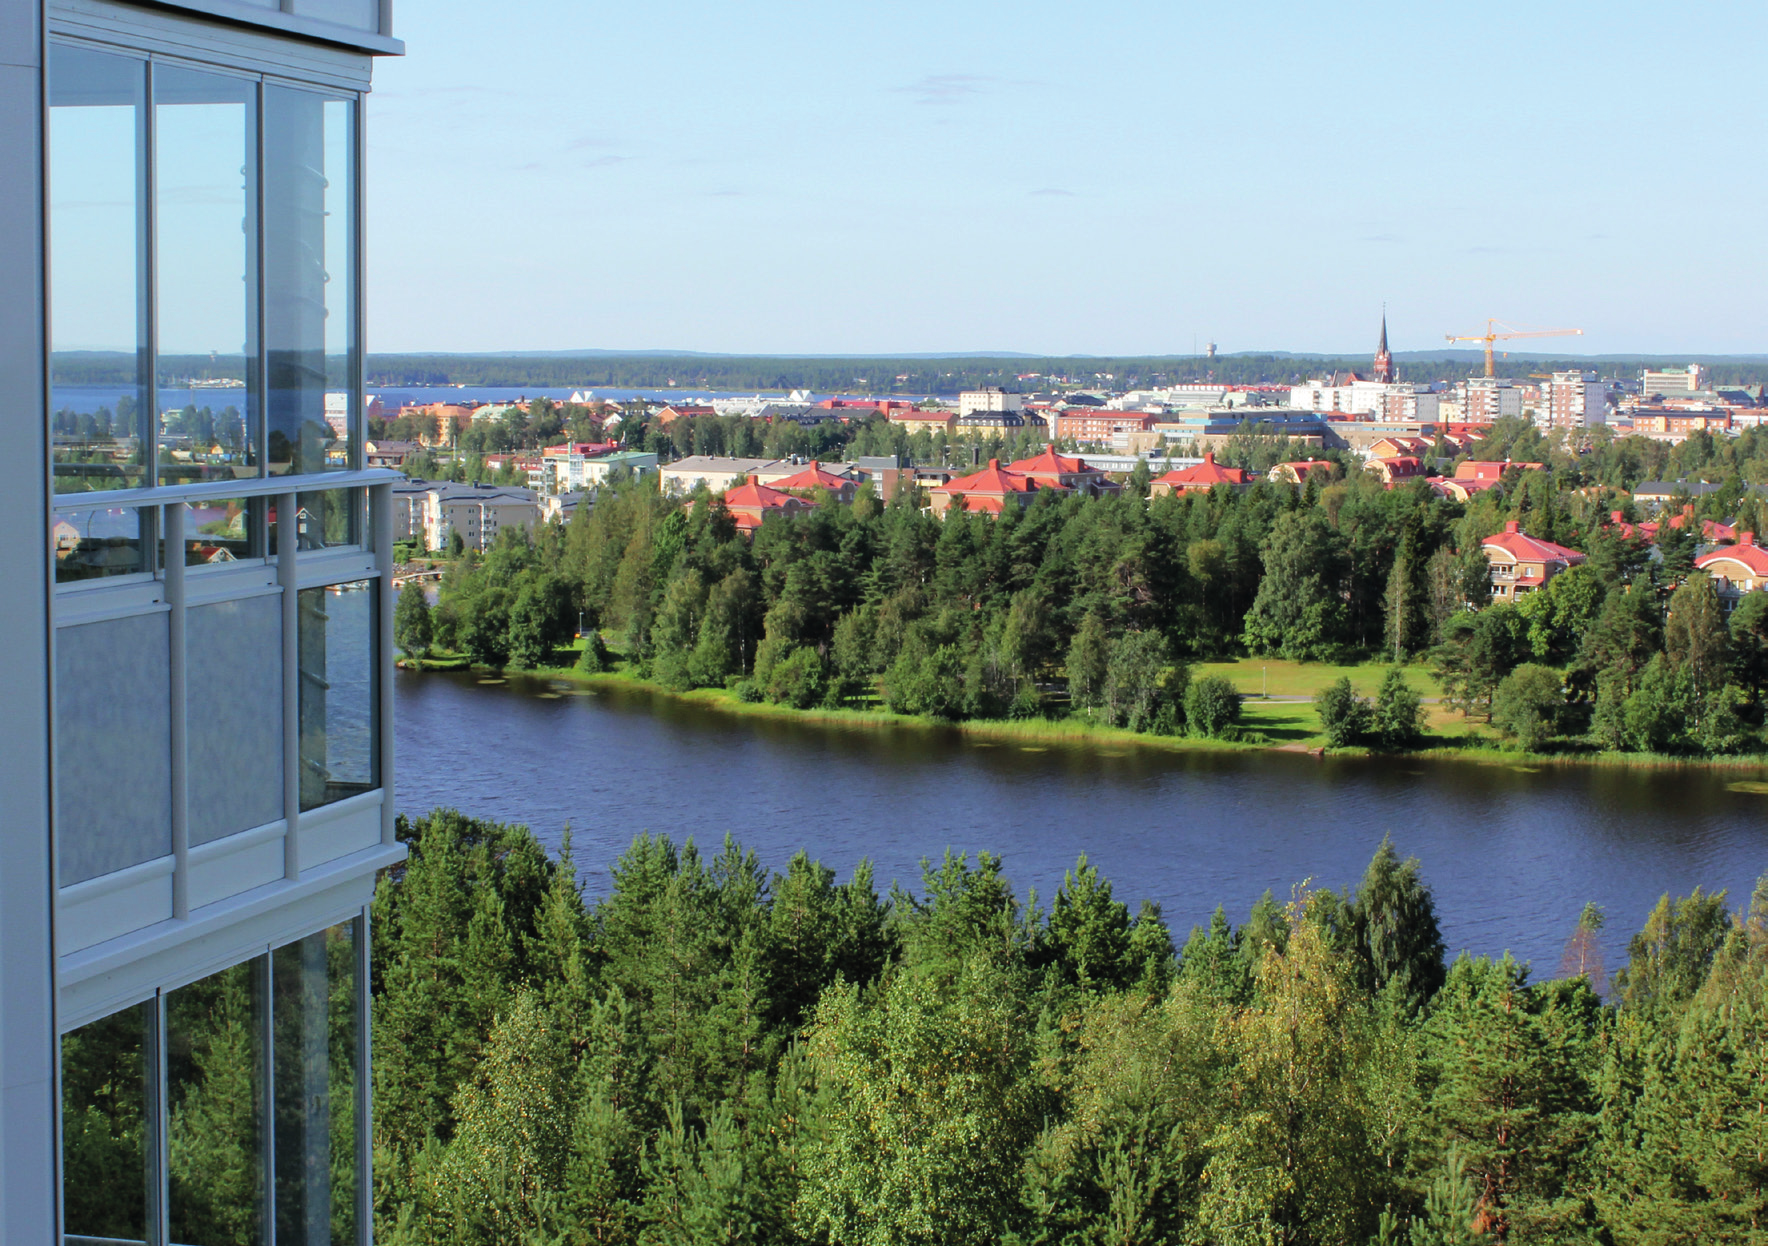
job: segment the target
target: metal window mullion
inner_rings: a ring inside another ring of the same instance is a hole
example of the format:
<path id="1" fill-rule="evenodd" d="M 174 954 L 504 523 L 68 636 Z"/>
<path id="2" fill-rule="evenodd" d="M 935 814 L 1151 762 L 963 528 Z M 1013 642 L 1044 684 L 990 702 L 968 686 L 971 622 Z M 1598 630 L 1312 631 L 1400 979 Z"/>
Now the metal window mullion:
<path id="1" fill-rule="evenodd" d="M 356 1194 L 358 1246 L 372 1246 L 373 1228 L 372 1080 L 371 1075 L 372 1046 L 371 933 L 371 906 L 364 906 L 358 919 L 355 996 L 357 1011 L 357 1064 L 355 1086 L 357 1189 Z"/>
<path id="2" fill-rule="evenodd" d="M 266 301 L 267 259 L 265 217 L 266 195 L 266 121 L 267 94 L 264 82 L 261 78 L 257 83 L 255 119 L 254 256 L 256 280 L 254 303 L 257 384 L 258 428 L 256 432 L 257 472 L 259 477 L 267 477 L 269 462 L 269 388 Z"/>
<path id="3" fill-rule="evenodd" d="M 285 837 L 284 841 L 285 877 L 293 882 L 300 876 L 299 832 L 300 798 L 299 631 L 297 541 L 297 495 L 292 490 L 277 496 L 277 572 L 282 591 L 283 759 Z"/>
<path id="4" fill-rule="evenodd" d="M 375 664 L 377 676 L 373 711 L 375 715 L 377 745 L 376 774 L 382 795 L 381 816 L 381 842 L 389 846 L 396 843 L 396 813 L 393 795 L 393 771 L 395 736 L 393 715 L 394 693 L 394 626 L 392 485 L 375 486 L 370 492 L 372 498 L 371 513 L 374 526 L 374 554 L 379 575 L 375 590 L 377 599 Z"/>
<path id="5" fill-rule="evenodd" d="M 351 269 L 351 326 L 350 397 L 356 408 L 356 419 L 351 434 L 348 465 L 352 470 L 362 469 L 366 462 L 366 360 L 365 271 L 365 164 L 366 112 L 364 95 L 357 93 L 351 102 L 352 128 L 350 159 L 350 190 L 351 200 L 349 252 Z"/>
<path id="6" fill-rule="evenodd" d="M 190 916 L 189 845 L 187 670 L 184 534 L 185 505 L 173 502 L 164 507 L 164 596 L 170 609 L 168 661 L 172 848 L 174 860 L 173 885 L 173 916 L 182 921 Z"/>
<path id="7" fill-rule="evenodd" d="M 277 1213 L 276 1208 L 275 1069 L 275 987 L 273 951 L 267 951 L 260 959 L 262 963 L 259 980 L 261 994 L 260 1029 L 262 1048 L 260 1066 L 263 1088 L 260 1098 L 261 1125 L 263 1246 L 276 1246 Z"/>
<path id="8" fill-rule="evenodd" d="M 158 486 L 159 419 L 158 393 L 157 234 L 157 122 L 156 111 L 157 67 L 151 59 L 145 63 L 144 114 L 141 131 L 141 167 L 138 179 L 142 224 L 139 267 L 140 309 L 140 348 L 144 357 L 138 364 L 138 383 L 146 408 L 142 415 L 147 424 L 140 435 L 145 459 L 143 480 L 149 487 Z M 143 534 L 143 544 L 152 549 L 149 534 Z"/>
<path id="9" fill-rule="evenodd" d="M 149 1188 L 150 1198 L 148 1233 L 150 1246 L 167 1246 L 170 1240 L 169 1225 L 169 1143 L 166 991 L 160 990 L 153 995 L 153 1020 L 150 1032 L 148 1126 L 150 1161 Z"/>

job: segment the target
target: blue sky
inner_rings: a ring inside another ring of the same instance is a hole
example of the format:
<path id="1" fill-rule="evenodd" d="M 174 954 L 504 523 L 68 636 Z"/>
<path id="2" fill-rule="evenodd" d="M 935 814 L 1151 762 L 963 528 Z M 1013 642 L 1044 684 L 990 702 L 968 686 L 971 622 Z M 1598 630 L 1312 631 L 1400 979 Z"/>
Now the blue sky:
<path id="1" fill-rule="evenodd" d="M 409 55 L 379 62 L 369 116 L 370 350 L 677 349 L 765 353 L 1008 350 L 1060 353 L 1186 353 L 1211 338 L 1224 350 L 1369 351 L 1384 300 L 1396 350 L 1430 348 L 1486 319 L 1586 329 L 1569 347 L 1586 352 L 1768 352 L 1759 292 L 1768 273 L 1763 150 L 1768 93 L 1754 64 L 1768 29 L 1768 6 L 1756 3 L 1401 4 L 1036 2 L 752 3 L 400 0 L 395 17 Z"/>

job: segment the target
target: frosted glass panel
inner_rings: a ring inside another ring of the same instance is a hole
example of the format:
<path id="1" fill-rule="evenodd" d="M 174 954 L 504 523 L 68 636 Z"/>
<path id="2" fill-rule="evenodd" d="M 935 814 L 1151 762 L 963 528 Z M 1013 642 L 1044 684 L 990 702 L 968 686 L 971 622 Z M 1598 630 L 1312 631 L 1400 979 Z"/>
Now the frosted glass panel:
<path id="1" fill-rule="evenodd" d="M 60 885 L 66 886 L 164 856 L 171 853 L 168 652 L 168 618 L 162 613 L 61 628 L 56 637 L 57 821 Z"/>
<path id="2" fill-rule="evenodd" d="M 360 581 L 299 592 L 299 633 L 301 810 L 307 810 L 374 789 L 378 784 L 376 744 L 374 581 Z"/>
<path id="3" fill-rule="evenodd" d="M 187 616 L 189 841 L 195 846 L 280 819 L 283 815 L 282 702 L 281 666 L 273 659 L 281 650 L 281 598 L 277 594 L 191 608 Z"/>

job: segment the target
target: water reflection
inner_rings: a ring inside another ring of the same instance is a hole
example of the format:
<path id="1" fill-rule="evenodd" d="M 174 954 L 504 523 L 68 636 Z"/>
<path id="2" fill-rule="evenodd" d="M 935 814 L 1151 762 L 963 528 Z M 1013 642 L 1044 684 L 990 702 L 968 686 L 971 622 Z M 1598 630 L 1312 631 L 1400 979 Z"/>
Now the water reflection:
<path id="1" fill-rule="evenodd" d="M 1768 865 L 1767 795 L 1727 789 L 1737 772 L 1547 768 L 1531 773 L 1495 766 L 1380 759 L 1317 759 L 1289 753 L 1176 753 L 1130 746 L 1100 750 L 1053 743 L 973 742 L 959 732 L 888 726 L 864 728 L 727 714 L 630 689 L 581 690 L 513 676 L 503 685 L 481 685 L 475 675 L 398 676 L 398 799 L 406 812 L 450 804 L 472 814 L 526 822 L 552 847 L 570 821 L 581 874 L 592 895 L 605 888 L 608 864 L 641 829 L 714 841 L 730 831 L 777 869 L 801 846 L 844 874 L 862 856 L 874 859 L 881 884 L 918 881 L 918 861 L 945 849 L 1000 852 L 1016 885 L 1048 897 L 1084 850 L 1133 906 L 1145 896 L 1161 904 L 1179 937 L 1221 901 L 1237 919 L 1267 887 L 1283 898 L 1304 877 L 1333 888 L 1354 884 L 1384 833 L 1421 860 L 1436 891 L 1451 948 L 1514 952 L 1552 970 L 1586 900 L 1608 910 L 1607 955 L 1614 964 L 1659 893 L 1726 887 L 1741 896 Z"/>

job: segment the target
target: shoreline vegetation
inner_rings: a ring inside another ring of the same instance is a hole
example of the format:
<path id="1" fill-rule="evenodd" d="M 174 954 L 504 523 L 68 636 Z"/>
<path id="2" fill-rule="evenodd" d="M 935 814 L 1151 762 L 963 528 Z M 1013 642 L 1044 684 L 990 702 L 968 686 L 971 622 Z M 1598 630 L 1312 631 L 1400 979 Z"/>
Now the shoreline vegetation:
<path id="1" fill-rule="evenodd" d="M 1002 505 L 934 513 L 928 494 L 906 485 L 887 500 L 868 492 L 742 493 L 735 506 L 703 485 L 680 497 L 638 479 L 608 483 L 569 521 L 503 530 L 485 552 L 454 548 L 432 606 L 416 583 L 401 593 L 393 631 L 404 652 L 453 654 L 490 669 L 549 670 L 575 648 L 585 674 L 619 673 L 721 708 L 768 703 L 803 711 L 886 711 L 896 719 L 962 723 L 972 738 L 1148 739 L 1153 747 L 1245 746 L 1457 757 L 1506 765 L 1718 765 L 1754 771 L 1768 765 L 1768 592 L 1741 593 L 1693 567 L 1704 535 L 1768 531 L 1768 504 L 1729 484 L 1648 531 L 1626 490 L 1643 470 L 1687 471 L 1699 453 L 1740 471 L 1768 461 L 1768 429 L 1723 445 L 1595 445 L 1574 454 L 1523 421 L 1499 421 L 1471 454 L 1509 466 L 1492 486 L 1454 502 L 1418 479 L 1389 488 L 1351 456 L 1296 444 L 1225 444 L 1220 455 L 1264 476 L 1192 491 L 1152 480 L 1145 466 L 1118 482 L 1048 452 L 1036 459 L 1062 487 L 1016 487 Z M 751 425 L 698 416 L 620 431 L 663 454 L 749 454 L 759 433 Z M 1565 567 L 1513 599 L 1488 560 L 1486 541 L 1507 530 L 1566 547 Z M 903 430 L 872 420 L 817 425 L 813 453 L 901 452 Z M 1303 485 L 1284 483 L 1274 465 L 1315 453 Z M 992 442 L 968 456 L 1010 457 Z"/>
<path id="2" fill-rule="evenodd" d="M 477 664 L 464 654 L 448 653 L 419 658 L 400 656 L 398 667 L 415 672 L 475 672 L 501 682 L 516 678 L 638 690 L 733 715 L 850 727 L 956 731 L 972 742 L 1000 741 L 1117 751 L 1130 748 L 1170 752 L 1227 752 L 1272 751 L 1326 758 L 1373 758 L 1470 763 L 1524 771 L 1546 766 L 1702 770 L 1768 774 L 1768 754 L 1695 757 L 1642 753 L 1583 752 L 1528 753 L 1506 746 L 1496 734 L 1481 734 L 1479 723 L 1464 723 L 1437 704 L 1426 706 L 1428 723 L 1416 746 L 1397 751 L 1362 745 L 1331 746 L 1311 702 L 1286 691 L 1273 691 L 1267 700 L 1257 692 L 1242 692 L 1241 722 L 1257 739 L 1224 739 L 1183 735 L 1154 735 L 1081 719 L 957 720 L 894 713 L 885 708 L 825 707 L 800 708 L 766 701 L 745 702 L 731 688 L 672 689 L 614 657 L 611 669 L 592 673 L 576 665 L 544 665 L 530 669 L 498 668 Z M 1283 666 L 1282 690 L 1311 678 L 1322 683 L 1334 676 L 1349 678 L 1358 691 L 1377 682 L 1386 667 L 1262 662 L 1247 660 L 1200 664 L 1203 673 L 1220 674 L 1240 686 L 1259 684 L 1260 667 Z M 1429 675 L 1415 666 L 1404 670 L 1421 686 Z M 583 641 L 565 652 L 582 653 Z"/>

